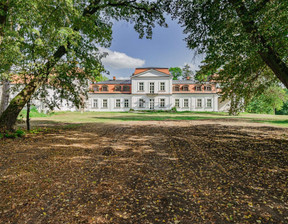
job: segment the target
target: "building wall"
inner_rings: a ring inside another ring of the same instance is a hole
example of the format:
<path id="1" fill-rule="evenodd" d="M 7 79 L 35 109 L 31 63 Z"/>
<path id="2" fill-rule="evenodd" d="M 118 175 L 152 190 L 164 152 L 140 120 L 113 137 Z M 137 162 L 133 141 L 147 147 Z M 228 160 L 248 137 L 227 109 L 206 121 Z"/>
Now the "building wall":
<path id="1" fill-rule="evenodd" d="M 125 111 L 129 111 L 131 107 L 131 98 L 132 98 L 131 94 L 99 94 L 89 93 L 87 102 L 86 103 L 86 111 L 113 111 L 118 112 Z M 129 107 L 127 108 L 124 107 L 125 98 L 129 100 Z M 120 99 L 120 107 L 116 107 L 116 100 L 119 99 Z M 107 107 L 103 107 L 103 100 L 107 100 Z M 97 107 L 94 107 L 93 104 L 94 100 L 97 100 Z"/>

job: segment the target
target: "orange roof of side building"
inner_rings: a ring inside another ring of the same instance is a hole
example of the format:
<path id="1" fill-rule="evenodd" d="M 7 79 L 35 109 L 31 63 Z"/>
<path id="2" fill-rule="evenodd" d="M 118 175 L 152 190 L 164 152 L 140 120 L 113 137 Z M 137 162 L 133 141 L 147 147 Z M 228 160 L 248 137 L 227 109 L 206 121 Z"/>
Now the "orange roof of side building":
<path id="1" fill-rule="evenodd" d="M 163 73 L 169 75 L 170 75 L 169 69 L 167 68 L 158 68 L 150 67 L 148 68 L 136 68 L 134 73 L 132 74 L 135 75 L 136 75 L 149 70 L 153 70 L 152 69 Z"/>

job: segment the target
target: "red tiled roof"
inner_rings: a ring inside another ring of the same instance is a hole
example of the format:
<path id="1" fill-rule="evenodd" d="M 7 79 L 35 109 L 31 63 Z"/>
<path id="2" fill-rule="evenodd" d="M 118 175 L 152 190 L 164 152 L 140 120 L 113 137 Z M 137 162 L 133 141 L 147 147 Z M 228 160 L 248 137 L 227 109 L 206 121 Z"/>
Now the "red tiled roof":
<path id="1" fill-rule="evenodd" d="M 141 73 L 152 69 L 163 73 L 169 75 L 170 75 L 169 69 L 167 68 L 136 68 L 134 73 L 132 74 L 135 75 L 139 74 Z"/>

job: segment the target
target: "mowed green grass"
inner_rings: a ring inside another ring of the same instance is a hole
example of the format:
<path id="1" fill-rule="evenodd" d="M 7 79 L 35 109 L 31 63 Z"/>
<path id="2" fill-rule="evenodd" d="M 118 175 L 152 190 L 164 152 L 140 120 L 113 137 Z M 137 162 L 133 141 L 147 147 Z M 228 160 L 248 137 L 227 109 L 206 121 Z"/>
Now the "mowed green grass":
<path id="1" fill-rule="evenodd" d="M 178 112 L 174 113 L 170 112 L 83 112 L 85 113 L 77 112 L 58 112 L 46 117 L 41 117 L 33 118 L 33 120 L 42 120 L 65 123 L 91 123 L 98 122 L 111 123 L 115 122 L 138 121 L 178 121 L 205 120 L 220 120 L 224 121 L 229 119 L 229 121 L 233 120 L 249 122 L 270 124 L 276 126 L 288 127 L 288 115 L 274 115 L 252 114 L 243 113 L 238 116 L 230 116 L 226 113 L 222 112 Z"/>

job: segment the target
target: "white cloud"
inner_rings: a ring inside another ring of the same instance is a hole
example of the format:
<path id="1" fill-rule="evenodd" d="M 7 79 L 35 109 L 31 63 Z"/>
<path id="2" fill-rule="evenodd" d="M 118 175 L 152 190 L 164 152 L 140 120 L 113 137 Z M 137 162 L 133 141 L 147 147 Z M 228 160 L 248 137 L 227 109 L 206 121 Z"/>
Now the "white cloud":
<path id="1" fill-rule="evenodd" d="M 145 65 L 145 60 L 140 59 L 131 57 L 123 53 L 115 51 L 112 51 L 108 49 L 100 47 L 99 49 L 101 53 L 106 52 L 107 54 L 107 56 L 101 60 L 105 66 L 108 66 L 114 69 L 126 69 L 130 68 L 143 67 L 144 63 Z"/>

